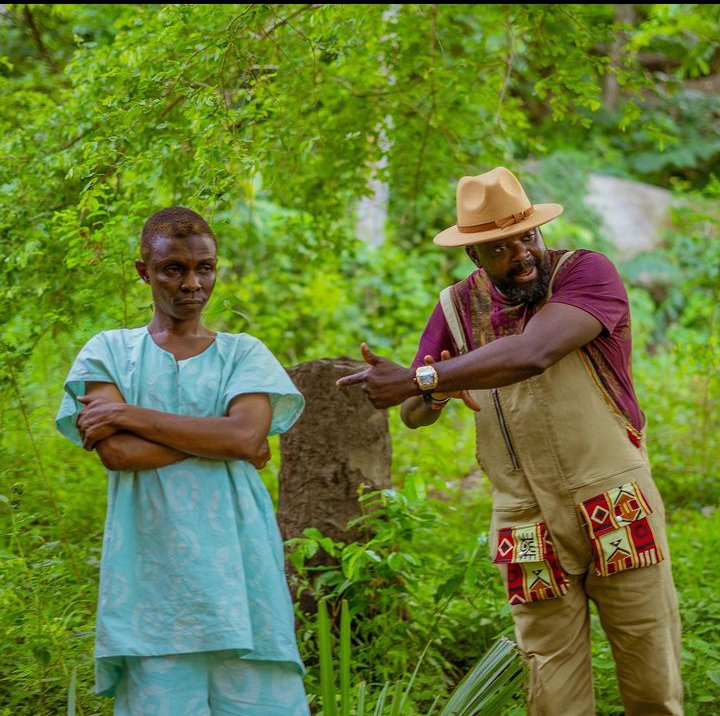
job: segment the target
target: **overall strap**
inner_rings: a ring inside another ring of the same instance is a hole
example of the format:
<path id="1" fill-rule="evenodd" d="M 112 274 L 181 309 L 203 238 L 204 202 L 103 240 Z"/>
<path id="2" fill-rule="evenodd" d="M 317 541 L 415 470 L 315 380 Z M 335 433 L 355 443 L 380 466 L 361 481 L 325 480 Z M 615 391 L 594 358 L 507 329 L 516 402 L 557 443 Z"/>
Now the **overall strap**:
<path id="1" fill-rule="evenodd" d="M 546 300 L 551 297 L 555 278 L 560 268 L 566 260 L 570 258 L 575 252 L 575 250 L 573 250 L 565 253 L 560 257 L 552 273 L 546 297 Z"/>
<path id="2" fill-rule="evenodd" d="M 453 298 L 453 286 L 448 286 L 441 291 L 440 296 L 440 302 L 447 325 L 449 329 L 459 355 L 467 353 L 469 349 L 467 343 L 460 316 Z M 563 263 L 575 253 L 574 250 L 565 253 L 560 256 L 551 276 L 546 300 L 551 297 L 554 281 L 559 270 Z"/>
<path id="3" fill-rule="evenodd" d="M 453 286 L 448 286 L 441 291 L 440 296 L 440 302 L 446 322 L 450 331 L 459 356 L 460 355 L 468 352 L 468 348 L 461 322 L 452 294 Z"/>

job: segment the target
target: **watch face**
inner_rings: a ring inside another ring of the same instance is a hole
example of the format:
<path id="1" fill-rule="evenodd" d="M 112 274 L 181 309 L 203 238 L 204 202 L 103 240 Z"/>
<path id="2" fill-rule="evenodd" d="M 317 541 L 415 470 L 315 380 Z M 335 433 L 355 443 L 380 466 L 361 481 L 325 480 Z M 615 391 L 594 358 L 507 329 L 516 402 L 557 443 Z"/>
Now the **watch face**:
<path id="1" fill-rule="evenodd" d="M 421 390 L 427 390 L 434 389 L 437 385 L 437 374 L 434 368 L 430 366 L 421 366 L 416 371 L 416 381 Z"/>

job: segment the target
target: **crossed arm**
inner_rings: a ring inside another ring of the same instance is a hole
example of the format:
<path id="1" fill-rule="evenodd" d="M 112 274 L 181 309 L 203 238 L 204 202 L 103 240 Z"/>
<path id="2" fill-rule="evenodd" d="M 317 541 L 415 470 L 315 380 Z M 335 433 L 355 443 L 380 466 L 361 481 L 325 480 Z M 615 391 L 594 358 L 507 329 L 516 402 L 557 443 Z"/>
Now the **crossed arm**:
<path id="1" fill-rule="evenodd" d="M 142 470 L 166 466 L 191 456 L 221 460 L 248 460 L 258 468 L 264 467 L 270 456 L 267 440 L 271 422 L 271 407 L 267 394 L 255 393 L 236 396 L 231 402 L 226 417 L 195 417 L 171 414 L 127 404 L 115 384 L 90 382 L 86 387 L 86 394 L 78 399 L 85 406 L 79 413 L 77 424 L 85 449 L 97 451 L 105 467 L 112 470 Z"/>

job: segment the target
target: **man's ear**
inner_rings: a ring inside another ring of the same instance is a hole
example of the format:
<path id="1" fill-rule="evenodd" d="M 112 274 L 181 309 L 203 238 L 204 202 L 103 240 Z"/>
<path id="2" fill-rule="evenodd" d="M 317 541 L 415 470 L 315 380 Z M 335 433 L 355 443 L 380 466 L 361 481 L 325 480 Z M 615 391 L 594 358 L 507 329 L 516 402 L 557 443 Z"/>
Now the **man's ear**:
<path id="1" fill-rule="evenodd" d="M 465 247 L 466 254 L 470 259 L 478 268 L 481 266 L 477 252 L 476 247 L 472 245 Z"/>
<path id="2" fill-rule="evenodd" d="M 150 283 L 149 274 L 145 262 L 141 260 L 136 260 L 135 263 L 136 270 L 138 274 L 143 281 L 148 284 Z"/>

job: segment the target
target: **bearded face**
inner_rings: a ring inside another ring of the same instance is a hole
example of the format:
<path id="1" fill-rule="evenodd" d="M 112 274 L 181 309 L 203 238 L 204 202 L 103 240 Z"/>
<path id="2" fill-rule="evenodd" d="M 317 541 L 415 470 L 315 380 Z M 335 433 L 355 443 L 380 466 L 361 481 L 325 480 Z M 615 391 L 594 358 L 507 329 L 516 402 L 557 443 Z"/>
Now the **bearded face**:
<path id="1" fill-rule="evenodd" d="M 550 256 L 545 248 L 541 232 L 537 227 L 522 233 L 513 235 L 496 241 L 466 247 L 467 254 L 476 265 L 483 268 L 495 287 L 512 303 L 534 303 L 543 299 L 547 292 L 550 281 Z"/>
<path id="2" fill-rule="evenodd" d="M 540 301 L 546 296 L 551 277 L 550 270 L 550 255 L 546 252 L 539 258 L 533 257 L 519 264 L 517 268 L 512 270 L 506 276 L 495 276 L 486 270 L 488 276 L 497 289 L 513 304 L 528 303 L 534 303 Z M 518 282 L 518 277 L 529 276 L 534 269 L 535 277 L 527 281 Z"/>

